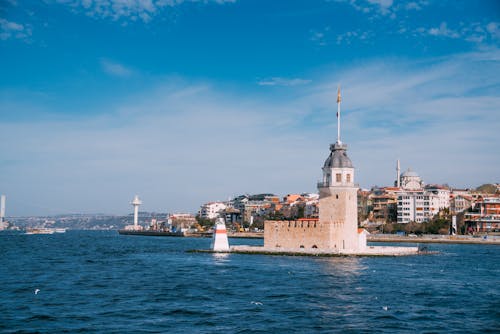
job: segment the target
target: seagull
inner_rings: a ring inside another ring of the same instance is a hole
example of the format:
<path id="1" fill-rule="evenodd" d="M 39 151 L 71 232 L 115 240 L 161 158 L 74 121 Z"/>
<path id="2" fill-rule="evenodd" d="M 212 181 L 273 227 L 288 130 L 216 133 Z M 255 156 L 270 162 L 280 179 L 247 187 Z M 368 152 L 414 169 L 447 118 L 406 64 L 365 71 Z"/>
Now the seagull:
<path id="1" fill-rule="evenodd" d="M 34 294 L 37 295 L 38 293 L 39 291 L 40 293 L 40 289 L 35 289 Z"/>
<path id="2" fill-rule="evenodd" d="M 388 306 L 384 306 L 381 308 L 385 311 L 389 310 L 388 309 Z"/>
<path id="3" fill-rule="evenodd" d="M 263 303 L 254 301 L 251 301 L 251 304 L 258 305 L 263 305 Z"/>

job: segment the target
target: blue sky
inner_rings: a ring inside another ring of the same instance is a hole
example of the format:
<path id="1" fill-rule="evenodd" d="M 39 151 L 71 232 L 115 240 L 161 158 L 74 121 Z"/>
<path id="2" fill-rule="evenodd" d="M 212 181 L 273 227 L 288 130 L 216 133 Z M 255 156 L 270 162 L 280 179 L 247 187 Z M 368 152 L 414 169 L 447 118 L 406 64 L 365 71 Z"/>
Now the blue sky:
<path id="1" fill-rule="evenodd" d="M 336 138 L 336 86 L 343 86 L 342 136 L 356 169 L 356 180 L 363 188 L 394 183 L 396 159 L 419 173 L 426 183 L 447 183 L 455 187 L 474 187 L 483 183 L 500 182 L 500 49 L 500 4 L 496 1 L 401 1 L 385 0 L 313 1 L 55 0 L 33 1 L 0 0 L 0 192 L 7 195 L 7 215 L 40 215 L 77 212 L 126 214 L 131 211 L 130 201 L 136 193 L 144 200 L 143 210 L 167 212 L 195 212 L 203 202 L 226 199 L 244 193 L 272 192 L 277 194 L 313 192 L 330 145 Z"/>

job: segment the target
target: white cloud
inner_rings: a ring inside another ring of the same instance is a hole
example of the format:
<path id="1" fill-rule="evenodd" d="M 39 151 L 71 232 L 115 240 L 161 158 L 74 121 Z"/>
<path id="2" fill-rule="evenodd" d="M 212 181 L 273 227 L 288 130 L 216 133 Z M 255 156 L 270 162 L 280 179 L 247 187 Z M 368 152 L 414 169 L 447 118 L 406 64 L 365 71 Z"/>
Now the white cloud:
<path id="1" fill-rule="evenodd" d="M 491 22 L 487 24 L 486 29 L 490 34 L 493 39 L 500 39 L 500 29 L 499 25 L 500 25 L 498 22 Z"/>
<path id="2" fill-rule="evenodd" d="M 258 85 L 265 86 L 292 86 L 303 85 L 311 83 L 311 80 L 307 79 L 295 78 L 272 77 L 272 78 L 261 80 L 258 83 Z"/>
<path id="3" fill-rule="evenodd" d="M 406 3 L 404 2 L 400 2 L 396 3 L 392 0 L 334 0 L 337 2 L 342 2 L 347 3 L 351 6 L 356 10 L 363 13 L 368 14 L 373 17 L 388 17 L 394 20 L 400 12 L 412 10 L 420 10 L 424 7 L 428 5 L 428 0 L 419 0 Z"/>
<path id="4" fill-rule="evenodd" d="M 362 31 L 358 29 L 341 33 L 335 35 L 329 26 L 328 26 L 319 31 L 317 30 L 310 30 L 311 35 L 310 40 L 316 44 L 320 46 L 324 46 L 330 44 L 329 40 L 333 40 L 334 38 L 336 44 L 351 44 L 356 41 L 369 42 L 374 35 L 374 32 L 370 30 Z"/>
<path id="5" fill-rule="evenodd" d="M 453 38 L 459 38 L 460 34 L 456 31 L 449 29 L 446 22 L 442 22 L 439 27 L 431 28 L 428 30 L 428 34 L 434 36 L 439 36 Z"/>
<path id="6" fill-rule="evenodd" d="M 104 72 L 113 76 L 122 77 L 127 77 L 133 74 L 133 71 L 130 69 L 121 64 L 105 59 L 101 59 L 100 63 L 102 68 Z"/>
<path id="7" fill-rule="evenodd" d="M 68 5 L 74 9 L 84 11 L 87 15 L 98 18 L 117 20 L 125 19 L 129 19 L 133 21 L 141 20 L 144 22 L 148 22 L 163 9 L 167 7 L 173 7 L 181 5 L 184 3 L 208 3 L 210 2 L 221 5 L 227 3 L 234 3 L 236 0 L 57 0 L 57 2 L 63 5 Z"/>
<path id="8" fill-rule="evenodd" d="M 418 11 L 423 9 L 424 6 L 428 4 L 428 2 L 426 1 L 415 1 L 413 2 L 408 2 L 405 7 L 406 10 L 414 10 Z"/>
<path id="9" fill-rule="evenodd" d="M 353 31 L 349 31 L 342 34 L 337 35 L 336 43 L 339 44 L 351 44 L 354 40 L 363 41 L 367 41 L 373 36 L 373 32 L 371 31 L 364 31 L 357 30 Z"/>
<path id="10" fill-rule="evenodd" d="M 447 22 L 443 22 L 437 27 L 433 27 L 429 28 L 421 27 L 415 30 L 417 34 L 425 36 L 430 36 L 442 38 L 460 39 L 479 44 L 496 44 L 498 39 L 500 39 L 500 33 L 499 24 L 495 22 L 484 23 L 474 22 L 466 24 L 463 23 L 454 29 L 448 27 Z"/>
<path id="11" fill-rule="evenodd" d="M 327 43 L 325 39 L 325 35 L 327 34 L 330 29 L 329 27 L 325 27 L 322 31 L 312 30 L 310 32 L 311 35 L 310 40 L 320 46 L 324 46 L 328 44 Z"/>
<path id="12" fill-rule="evenodd" d="M 177 80 L 168 80 L 161 85 L 148 88 L 134 96 L 123 97 L 120 103 L 114 106 L 102 105 L 102 114 L 72 121 L 54 118 L 0 123 L 0 136 L 2 191 L 8 194 L 11 214 L 43 213 L 35 205 L 52 209 L 51 213 L 71 211 L 125 213 L 130 211 L 128 203 L 136 192 L 143 197 L 145 210 L 172 211 L 195 211 L 202 202 L 246 193 L 269 192 L 280 194 L 315 190 L 315 182 L 321 177 L 321 167 L 328 154 L 328 146 L 336 137 L 335 106 L 337 83 L 341 82 L 343 89 L 342 122 L 342 139 L 349 144 L 349 154 L 356 167 L 356 179 L 363 187 L 392 184 L 395 159 L 400 158 L 404 167 L 412 167 L 429 183 L 447 183 L 459 187 L 498 181 L 498 149 L 500 121 L 500 97 L 498 93 L 500 62 L 500 50 L 433 59 L 426 64 L 386 59 L 327 74 L 304 86 L 291 86 L 286 95 L 275 96 L 272 100 L 254 93 L 232 92 L 207 83 L 190 84 Z M 21 111 L 27 107 L 20 97 L 18 102 L 9 104 L 9 109 Z M 5 95 L 0 95 L 0 109 L 6 110 Z"/>
<path id="13" fill-rule="evenodd" d="M 27 26 L 1 18 L 0 19 L 0 40 L 6 40 L 11 38 L 20 39 L 25 39 L 29 38 L 32 34 L 31 27 Z"/>
<path id="14" fill-rule="evenodd" d="M 368 0 L 368 2 L 372 4 L 376 4 L 380 6 L 380 7 L 387 8 L 391 7 L 393 4 L 393 0 Z"/>

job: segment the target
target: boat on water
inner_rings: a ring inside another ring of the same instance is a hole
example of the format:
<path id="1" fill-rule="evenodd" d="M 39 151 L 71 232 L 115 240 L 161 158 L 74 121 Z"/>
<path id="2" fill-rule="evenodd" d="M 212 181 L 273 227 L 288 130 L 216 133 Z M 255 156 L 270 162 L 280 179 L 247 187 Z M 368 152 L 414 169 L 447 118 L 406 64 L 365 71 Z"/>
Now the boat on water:
<path id="1" fill-rule="evenodd" d="M 30 234 L 28 235 L 37 234 L 51 234 L 55 233 L 55 229 L 47 228 L 27 228 L 25 234 Z"/>
<path id="2" fill-rule="evenodd" d="M 27 228 L 25 234 L 49 234 L 60 233 L 64 233 L 66 232 L 66 228 Z"/>
<path id="3" fill-rule="evenodd" d="M 180 237 L 184 237 L 186 233 L 182 232 L 163 231 L 159 230 L 133 230 L 121 229 L 123 230 L 118 230 L 119 235 L 131 235 L 152 236 L 167 236 Z"/>

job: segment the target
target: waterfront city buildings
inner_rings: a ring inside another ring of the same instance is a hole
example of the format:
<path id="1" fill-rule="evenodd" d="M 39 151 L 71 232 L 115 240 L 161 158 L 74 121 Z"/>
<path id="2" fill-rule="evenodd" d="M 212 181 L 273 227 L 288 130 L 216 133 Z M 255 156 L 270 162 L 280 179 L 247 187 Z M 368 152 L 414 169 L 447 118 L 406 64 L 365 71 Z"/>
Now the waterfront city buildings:
<path id="1" fill-rule="evenodd" d="M 500 232 L 500 197 L 486 197 L 479 199 L 476 203 L 475 208 L 470 212 L 465 213 L 464 220 L 468 232 Z"/>

